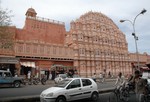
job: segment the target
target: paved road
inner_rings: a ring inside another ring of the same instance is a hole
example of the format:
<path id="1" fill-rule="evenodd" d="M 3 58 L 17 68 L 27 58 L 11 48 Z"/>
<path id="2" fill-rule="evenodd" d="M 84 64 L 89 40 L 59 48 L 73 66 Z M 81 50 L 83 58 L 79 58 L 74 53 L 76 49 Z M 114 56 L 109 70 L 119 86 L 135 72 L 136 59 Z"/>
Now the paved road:
<path id="1" fill-rule="evenodd" d="M 122 100 L 118 101 L 114 99 L 116 97 L 111 93 L 102 93 L 104 94 L 99 94 L 99 100 L 96 102 L 123 102 L 125 101 L 120 101 Z M 135 99 L 135 94 L 130 94 L 130 96 L 128 102 L 136 102 Z M 93 102 L 91 100 L 87 99 L 83 100 L 75 101 L 72 102 Z"/>
<path id="2" fill-rule="evenodd" d="M 24 96 L 39 95 L 40 95 L 41 92 L 49 87 L 53 86 L 51 85 L 29 85 L 25 86 L 21 86 L 20 88 L 10 88 L 6 87 L 4 88 L 0 88 L 0 93 L 4 93 L 0 95 L 0 98 L 15 97 Z"/>
<path id="3" fill-rule="evenodd" d="M 53 82 L 49 82 L 49 84 L 47 85 L 31 85 L 23 86 L 20 88 L 12 88 L 6 87 L 0 88 L 0 93 L 4 93 L 0 95 L 0 98 L 15 97 L 24 96 L 39 95 L 40 95 L 41 92 L 49 87 L 53 86 L 54 84 Z M 98 81 L 97 85 L 98 83 L 98 87 L 100 90 L 104 90 L 108 88 L 112 88 L 114 84 L 114 82 L 99 83 Z"/>
<path id="4" fill-rule="evenodd" d="M 40 94 L 43 90 L 48 88 L 49 87 L 53 86 L 55 84 L 51 84 L 47 85 L 31 85 L 23 86 L 20 88 L 10 88 L 6 87 L 4 88 L 0 88 L 0 102 L 1 102 L 2 97 L 3 98 L 8 98 L 9 96 L 9 100 L 12 96 L 14 99 L 14 97 L 18 98 L 19 97 L 23 97 L 27 96 L 27 97 L 29 96 L 33 98 L 32 94 L 33 95 L 37 96 L 36 97 L 40 95 Z M 98 102 L 117 102 L 113 99 L 115 99 L 115 97 L 113 93 L 111 92 L 107 93 L 105 93 L 99 94 L 99 98 Z M 113 86 L 115 82 L 113 81 L 109 82 L 103 83 L 96 83 L 98 84 L 98 88 L 102 90 L 104 90 L 108 88 L 112 88 L 115 86 Z M 127 102 L 136 102 L 135 99 L 135 95 L 131 94 L 130 93 L 129 101 Z M 76 102 L 84 102 L 82 101 L 89 102 L 93 102 L 90 100 L 82 100 L 78 101 L 73 101 Z M 39 102 L 39 99 L 36 98 L 34 101 L 32 100 L 33 101 L 28 101 L 29 102 Z M 20 100 L 17 102 L 28 102 L 26 101 L 28 100 Z M 18 101 L 14 101 L 16 102 Z"/>

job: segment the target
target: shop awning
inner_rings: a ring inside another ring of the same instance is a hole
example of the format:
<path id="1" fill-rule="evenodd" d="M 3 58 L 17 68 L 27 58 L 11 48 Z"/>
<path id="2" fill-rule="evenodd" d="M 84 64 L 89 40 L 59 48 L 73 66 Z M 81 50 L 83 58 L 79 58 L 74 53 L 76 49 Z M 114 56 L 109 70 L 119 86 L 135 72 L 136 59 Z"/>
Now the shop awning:
<path id="1" fill-rule="evenodd" d="M 19 63 L 19 59 L 18 58 L 10 57 L 0 57 L 0 64 L 15 64 Z"/>
<path id="2" fill-rule="evenodd" d="M 20 62 L 21 65 L 26 67 L 30 67 L 35 68 L 35 62 Z"/>

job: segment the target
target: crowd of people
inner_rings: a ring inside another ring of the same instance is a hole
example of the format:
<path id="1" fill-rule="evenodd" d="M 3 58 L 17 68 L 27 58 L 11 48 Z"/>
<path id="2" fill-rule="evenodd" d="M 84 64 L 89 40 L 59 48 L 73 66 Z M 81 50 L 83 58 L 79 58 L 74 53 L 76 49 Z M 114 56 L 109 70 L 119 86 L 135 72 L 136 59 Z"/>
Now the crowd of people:
<path id="1" fill-rule="evenodd" d="M 150 94 L 150 91 L 148 85 L 147 79 L 142 78 L 141 73 L 139 70 L 136 70 L 133 75 L 129 75 L 131 76 L 127 78 L 127 77 L 125 78 L 123 74 L 120 72 L 118 73 L 115 84 L 113 85 L 117 88 L 118 87 L 119 89 L 119 86 L 125 86 L 126 83 L 128 83 L 132 84 L 133 88 L 134 93 L 135 91 L 136 98 L 136 102 L 144 102 L 143 99 L 144 101 L 144 97 L 146 94 Z M 92 77 L 94 81 L 97 81 L 97 83 L 99 78 L 99 82 L 103 83 L 104 81 L 105 83 L 106 74 L 105 72 L 101 73 L 100 72 L 99 77 L 98 75 L 97 77 L 95 72 Z M 108 77 L 112 78 L 111 77 L 111 74 L 109 73 L 108 72 Z"/>
<path id="2" fill-rule="evenodd" d="M 106 76 L 108 78 L 112 78 L 112 76 L 110 72 L 108 73 L 108 77 L 105 70 L 104 72 L 99 72 L 101 73 L 97 76 L 95 72 L 92 77 L 94 81 L 97 81 L 98 78 L 100 80 L 98 81 L 102 83 L 105 82 Z"/>
<path id="3" fill-rule="evenodd" d="M 118 86 L 125 86 L 127 82 L 128 83 L 131 83 L 127 85 L 132 85 L 133 86 L 132 89 L 133 87 L 132 91 L 134 91 L 136 96 L 136 102 L 144 102 L 144 98 L 146 98 L 144 96 L 150 93 L 148 92 L 150 91 L 148 85 L 147 79 L 142 78 L 141 72 L 138 70 L 137 69 L 134 73 L 134 75 L 130 75 L 130 77 L 126 80 L 120 71 L 120 74 L 119 72 L 115 85 Z"/>

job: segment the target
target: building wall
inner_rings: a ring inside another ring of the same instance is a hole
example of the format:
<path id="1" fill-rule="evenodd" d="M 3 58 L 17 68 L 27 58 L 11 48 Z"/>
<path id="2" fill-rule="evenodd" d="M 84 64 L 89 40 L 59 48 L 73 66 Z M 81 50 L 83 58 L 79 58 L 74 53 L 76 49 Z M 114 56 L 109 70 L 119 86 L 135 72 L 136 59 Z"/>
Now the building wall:
<path id="1" fill-rule="evenodd" d="M 139 63 L 142 66 L 142 65 L 145 65 L 146 63 L 148 63 L 148 54 L 146 53 L 141 54 L 139 53 L 138 56 L 137 55 L 136 53 L 130 53 L 130 61 L 135 64 L 134 65 L 139 65 L 137 64 L 138 63 L 138 60 L 137 59 L 139 58 Z M 137 58 L 137 57 L 139 57 Z"/>
<path id="2" fill-rule="evenodd" d="M 131 73 L 129 57 L 127 43 L 124 35 L 113 22 L 111 19 L 100 13 L 94 12 L 88 12 L 75 21 L 72 21 L 71 24 L 70 34 L 67 35 L 68 39 L 67 43 L 73 47 L 74 47 L 74 65 L 75 67 L 76 65 L 79 70 L 81 75 L 85 76 L 89 76 L 93 75 L 93 73 L 99 74 L 100 72 L 104 72 L 105 69 L 107 74 L 110 70 L 110 73 L 115 75 L 119 73 L 120 71 L 124 74 Z M 70 40 L 70 39 L 72 39 L 72 45 Z"/>
<path id="3" fill-rule="evenodd" d="M 62 22 L 48 19 L 39 17 L 35 17 L 27 16 L 26 18 L 25 25 L 23 29 L 18 29 L 16 35 L 16 39 L 19 40 L 28 41 L 26 40 L 31 41 L 37 41 L 46 43 L 57 44 L 62 44 L 62 45 L 64 44 L 65 34 L 66 34 L 65 27 L 64 23 Z"/>
<path id="4" fill-rule="evenodd" d="M 65 66 L 69 66 L 73 65 L 73 49 L 66 46 L 65 45 L 65 36 L 66 32 L 64 22 L 62 22 L 45 18 L 35 16 L 37 14 L 34 9 L 30 8 L 29 8 L 26 13 L 26 17 L 25 24 L 23 28 L 24 29 L 16 29 L 15 44 L 15 56 L 20 59 L 21 62 L 29 63 L 35 63 L 35 67 L 38 69 L 46 70 L 50 70 L 51 66 L 54 64 L 60 64 Z"/>
<path id="5" fill-rule="evenodd" d="M 56 58 L 64 60 L 67 59 L 69 60 L 72 59 L 73 55 L 73 49 L 70 48 L 62 45 L 54 44 L 43 43 L 37 42 L 26 41 L 18 40 L 17 42 L 16 40 L 15 51 L 15 56 L 33 57 L 36 57 L 49 59 Z"/>
<path id="6" fill-rule="evenodd" d="M 150 55 L 147 55 L 147 64 L 150 64 Z"/>

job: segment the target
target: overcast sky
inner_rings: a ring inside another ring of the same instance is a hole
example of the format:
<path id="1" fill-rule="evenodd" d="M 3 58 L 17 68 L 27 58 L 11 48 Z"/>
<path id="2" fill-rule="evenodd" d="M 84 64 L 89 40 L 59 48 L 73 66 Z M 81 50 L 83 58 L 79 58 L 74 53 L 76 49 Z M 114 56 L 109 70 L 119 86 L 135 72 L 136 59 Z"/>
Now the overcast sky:
<path id="1" fill-rule="evenodd" d="M 137 36 L 139 37 L 138 44 L 138 49 L 140 53 L 146 52 L 150 55 L 150 25 L 149 27 L 150 21 L 150 0 L 1 0 L 1 4 L 0 5 L 2 9 L 9 8 L 7 9 L 14 11 L 11 13 L 15 16 L 12 18 L 12 22 L 17 28 L 21 28 L 24 26 L 25 16 L 27 9 L 31 7 L 34 8 L 37 13 L 37 16 L 56 20 L 60 21 L 65 22 L 66 30 L 69 31 L 70 27 L 70 22 L 78 18 L 85 13 L 89 11 L 101 12 L 113 20 L 114 22 L 125 35 L 128 43 L 128 48 L 129 52 L 134 52 L 136 51 L 134 37 L 131 35 L 133 31 L 132 26 L 129 22 L 120 23 L 119 20 L 122 19 L 127 19 L 133 21 L 133 20 L 137 14 L 139 14 L 144 8 L 148 11 L 143 15 L 140 15 L 136 20 L 135 27 Z"/>

